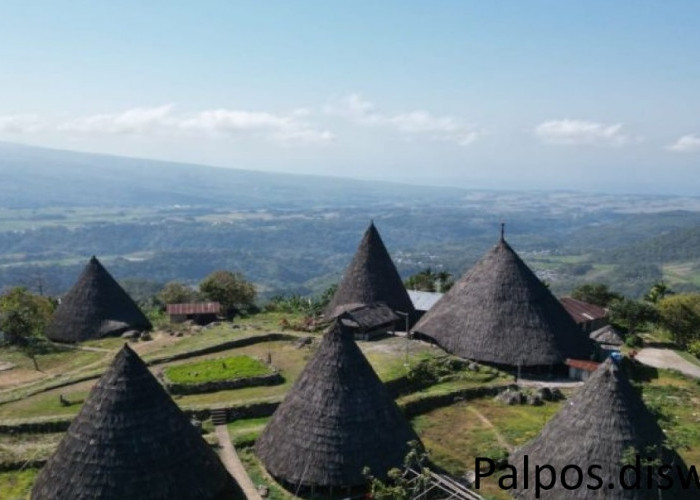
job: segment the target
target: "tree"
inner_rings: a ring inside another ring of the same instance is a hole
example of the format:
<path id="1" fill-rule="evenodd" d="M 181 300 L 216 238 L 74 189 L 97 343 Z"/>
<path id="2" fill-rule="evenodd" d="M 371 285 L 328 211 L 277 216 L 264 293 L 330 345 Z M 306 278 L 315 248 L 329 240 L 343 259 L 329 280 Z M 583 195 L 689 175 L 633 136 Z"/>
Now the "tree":
<path id="1" fill-rule="evenodd" d="M 448 291 L 454 283 L 451 274 L 445 271 L 434 273 L 430 267 L 408 277 L 404 283 L 406 289 L 430 292 L 439 292 L 443 293 Z"/>
<path id="2" fill-rule="evenodd" d="M 181 282 L 175 281 L 169 281 L 157 294 L 158 299 L 163 305 L 172 304 L 196 302 L 200 299 L 200 294 L 195 290 Z"/>
<path id="3" fill-rule="evenodd" d="M 572 298 L 602 307 L 606 307 L 614 300 L 621 300 L 623 297 L 619 294 L 610 290 L 607 285 L 600 283 L 588 283 L 580 286 L 573 290 L 571 294 Z"/>
<path id="4" fill-rule="evenodd" d="M 644 296 L 644 300 L 651 303 L 656 304 L 668 295 L 675 294 L 664 281 L 658 281 L 651 287 L 648 293 Z"/>
<path id="5" fill-rule="evenodd" d="M 156 295 L 162 287 L 162 283 L 151 280 L 140 278 L 127 278 L 123 280 L 120 280 L 120 284 L 131 298 L 143 309 L 149 309 L 157 306 L 157 302 Z"/>
<path id="6" fill-rule="evenodd" d="M 670 333 L 676 343 L 682 348 L 686 348 L 694 341 L 700 340 L 700 294 L 696 293 L 685 293 L 668 296 L 660 300 L 658 304 L 659 318 L 660 325 Z"/>
<path id="7" fill-rule="evenodd" d="M 252 305 L 256 297 L 256 291 L 252 283 L 246 281 L 242 273 L 222 270 L 217 270 L 208 275 L 199 285 L 200 291 L 207 299 L 221 303 L 223 314 L 230 319 L 240 310 Z"/>
<path id="8" fill-rule="evenodd" d="M 655 321 L 658 316 L 655 307 L 646 302 L 624 298 L 615 300 L 609 304 L 609 313 L 611 322 L 626 327 L 629 333 L 633 336 L 636 332 L 638 327 L 648 322 Z"/>
<path id="9" fill-rule="evenodd" d="M 15 346 L 31 359 L 37 372 L 39 368 L 36 356 L 42 351 L 42 347 L 45 342 L 45 338 L 43 334 L 44 329 L 51 317 L 55 305 L 47 298 L 32 294 L 22 287 L 15 287 L 0 296 L 0 329 L 4 332 L 5 342 Z"/>

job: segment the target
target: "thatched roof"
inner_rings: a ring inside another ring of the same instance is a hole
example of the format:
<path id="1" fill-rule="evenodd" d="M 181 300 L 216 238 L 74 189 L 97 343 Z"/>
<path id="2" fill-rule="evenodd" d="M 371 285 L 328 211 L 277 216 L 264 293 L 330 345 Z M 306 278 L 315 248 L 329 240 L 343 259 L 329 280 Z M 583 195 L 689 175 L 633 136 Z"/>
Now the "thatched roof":
<path id="1" fill-rule="evenodd" d="M 130 297 L 95 257 L 93 256 L 73 286 L 62 298 L 61 302 L 54 313 L 51 321 L 46 330 L 46 336 L 52 340 L 62 342 L 77 342 L 112 335 L 117 335 L 127 330 L 150 330 L 153 326 Z"/>
<path id="2" fill-rule="evenodd" d="M 350 264 L 345 271 L 337 290 L 326 309 L 325 316 L 330 319 L 338 307 L 348 304 L 372 304 L 380 301 L 388 306 L 393 310 L 406 313 L 412 316 L 416 312 L 395 266 L 375 226 L 372 222 L 366 231 Z"/>
<path id="3" fill-rule="evenodd" d="M 375 476 L 384 477 L 389 468 L 401 466 L 408 449 L 407 442 L 418 438 L 365 357 L 355 343 L 351 331 L 340 323 L 341 315 L 328 330 L 315 353 L 272 417 L 256 444 L 256 453 L 272 476 L 293 485 L 321 487 L 359 486 L 365 483 L 362 468 L 368 465 Z"/>
<path id="4" fill-rule="evenodd" d="M 128 346 L 124 346 L 105 373 L 96 384 L 54 453 L 40 472 L 32 489 L 32 500 L 55 499 L 82 499 L 147 500 L 164 499 L 193 500 L 245 498 L 214 452 L 203 439 L 188 419 L 170 398 L 143 362 Z"/>
<path id="5" fill-rule="evenodd" d="M 607 325 L 590 333 L 590 339 L 601 344 L 616 346 L 624 345 L 624 337 L 613 325 Z"/>
<path id="6" fill-rule="evenodd" d="M 559 302 L 505 241 L 503 238 L 431 308 L 414 327 L 413 331 L 431 338 L 446 351 L 462 357 L 479 361 L 512 366 L 532 366 L 562 364 L 566 358 L 587 359 L 591 352 L 591 344 Z"/>
<path id="7" fill-rule="evenodd" d="M 400 318 L 389 307 L 382 303 L 376 303 L 368 305 L 361 305 L 354 307 L 348 309 L 341 320 L 343 324 L 352 328 L 356 328 L 365 331 L 370 331 L 374 329 L 394 324 Z"/>
<path id="8" fill-rule="evenodd" d="M 543 499 L 599 499 L 700 498 L 699 491 L 683 491 L 677 488 L 664 492 L 659 498 L 656 490 L 626 491 L 620 487 L 618 480 L 622 466 L 631 463 L 628 455 L 633 448 L 641 453 L 641 460 L 646 460 L 646 451 L 653 447 L 664 450 L 660 461 L 665 464 L 685 466 L 681 458 L 674 452 L 659 446 L 665 441 L 665 437 L 654 416 L 646 407 L 636 389 L 632 386 L 622 370 L 609 358 L 595 371 L 584 385 L 545 426 L 541 433 L 532 441 L 515 452 L 509 462 L 519 470 L 519 488 L 523 486 L 525 477 L 520 477 L 524 467 L 524 455 L 528 456 L 529 470 L 529 490 L 520 489 L 516 496 L 523 498 L 535 498 L 534 479 L 534 465 L 551 464 L 559 473 L 566 465 L 577 465 L 586 473 L 593 464 L 602 466 L 596 473 L 603 481 L 603 487 L 595 492 L 584 487 L 574 490 L 565 490 L 558 479 L 556 488 L 543 493 Z M 616 484 L 615 489 L 607 489 L 610 483 Z M 575 484 L 574 473 L 568 483 Z M 678 486 L 678 478 L 674 476 L 674 483 Z M 641 485 L 646 485 L 646 474 Z"/>

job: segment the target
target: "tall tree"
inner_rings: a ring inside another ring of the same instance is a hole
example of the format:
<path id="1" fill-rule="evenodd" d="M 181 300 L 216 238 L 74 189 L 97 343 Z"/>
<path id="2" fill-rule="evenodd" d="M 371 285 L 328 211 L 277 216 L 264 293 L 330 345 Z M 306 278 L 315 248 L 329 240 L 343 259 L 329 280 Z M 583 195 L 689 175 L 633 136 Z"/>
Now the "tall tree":
<path id="1" fill-rule="evenodd" d="M 580 286 L 573 290 L 571 294 L 572 298 L 603 307 L 607 307 L 614 300 L 618 300 L 623 299 L 621 295 L 610 290 L 607 285 L 600 283 L 588 283 Z"/>
<path id="2" fill-rule="evenodd" d="M 167 282 L 157 295 L 159 301 L 164 305 L 171 304 L 186 303 L 198 301 L 200 298 L 200 294 L 195 290 L 183 283 L 176 281 Z"/>
<path id="3" fill-rule="evenodd" d="M 47 298 L 33 294 L 22 287 L 15 287 L 0 296 L 0 328 L 4 333 L 6 342 L 15 346 L 31 359 L 35 369 L 39 370 L 38 362 L 36 358 L 46 341 L 43 331 L 51 316 L 54 307 L 52 302 Z"/>
<path id="4" fill-rule="evenodd" d="M 660 300 L 658 304 L 659 318 L 659 322 L 671 335 L 676 343 L 685 348 L 692 342 L 700 339 L 700 294 L 696 293 L 686 293 L 668 296 Z"/>
<path id="5" fill-rule="evenodd" d="M 646 323 L 657 320 L 658 315 L 655 307 L 647 302 L 639 301 L 624 298 L 612 301 L 609 305 L 609 310 L 610 318 L 612 322 L 627 328 L 630 334 L 635 334 L 640 326 Z"/>
<path id="6" fill-rule="evenodd" d="M 674 293 L 667 284 L 663 281 L 658 281 L 651 287 L 648 293 L 644 296 L 644 300 L 656 304 L 665 297 Z"/>
<path id="7" fill-rule="evenodd" d="M 208 299 L 220 303 L 224 314 L 227 318 L 231 318 L 240 310 L 253 304 L 256 297 L 256 291 L 254 285 L 246 280 L 242 273 L 222 270 L 217 270 L 208 275 L 199 285 L 200 292 Z"/>

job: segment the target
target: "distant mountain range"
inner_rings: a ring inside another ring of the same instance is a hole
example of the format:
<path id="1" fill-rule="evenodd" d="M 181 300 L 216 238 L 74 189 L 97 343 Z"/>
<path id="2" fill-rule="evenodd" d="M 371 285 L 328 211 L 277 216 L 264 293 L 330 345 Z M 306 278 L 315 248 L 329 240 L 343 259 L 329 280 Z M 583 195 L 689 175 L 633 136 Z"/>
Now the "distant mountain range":
<path id="1" fill-rule="evenodd" d="M 258 172 L 240 169 L 224 168 L 49 149 L 0 142 L 0 206 L 11 208 L 37 208 L 63 206 L 168 206 L 172 205 L 221 206 L 238 209 L 305 208 L 309 207 L 361 205 L 369 202 L 374 203 L 454 198 L 465 192 L 457 189 L 417 186 L 329 177 Z"/>
<path id="2" fill-rule="evenodd" d="M 549 192 L 479 191 L 327 177 L 280 174 L 63 151 L 0 142 L 0 288 L 21 285 L 55 294 L 66 291 L 90 255 L 98 255 L 118 279 L 144 279 L 156 284 L 178 279 L 194 284 L 214 269 L 242 270 L 267 295 L 283 292 L 314 294 L 336 281 L 351 257 L 368 223 L 373 218 L 403 277 L 429 267 L 460 275 L 497 241 L 501 221 L 506 221 L 506 239 L 556 292 L 563 295 L 582 282 L 603 282 L 630 296 L 642 296 L 656 280 L 665 279 L 676 291 L 700 289 L 700 198 L 663 196 Z"/>

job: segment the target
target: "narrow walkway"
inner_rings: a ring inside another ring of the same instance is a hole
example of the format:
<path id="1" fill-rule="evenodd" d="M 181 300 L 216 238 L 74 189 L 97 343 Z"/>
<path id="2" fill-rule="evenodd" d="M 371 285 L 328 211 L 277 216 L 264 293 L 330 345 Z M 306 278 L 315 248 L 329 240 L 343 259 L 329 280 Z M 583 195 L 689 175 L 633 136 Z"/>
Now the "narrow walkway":
<path id="1" fill-rule="evenodd" d="M 467 406 L 467 409 L 473 413 L 479 418 L 482 423 L 492 430 L 497 440 L 502 447 L 506 449 L 509 453 L 513 451 L 514 447 L 507 442 L 503 436 L 498 430 L 492 423 L 489 419 L 476 409 L 470 406 Z"/>
<path id="2" fill-rule="evenodd" d="M 635 359 L 643 364 L 657 368 L 676 370 L 688 376 L 696 378 L 700 378 L 700 367 L 686 360 L 674 351 L 670 349 L 652 348 L 643 348 L 637 354 Z"/>
<path id="3" fill-rule="evenodd" d="M 242 489 L 248 500 L 262 500 L 262 498 L 246 471 L 232 444 L 228 430 L 227 425 L 215 425 L 216 434 L 221 448 L 220 457 L 225 467 L 234 478 Z"/>

